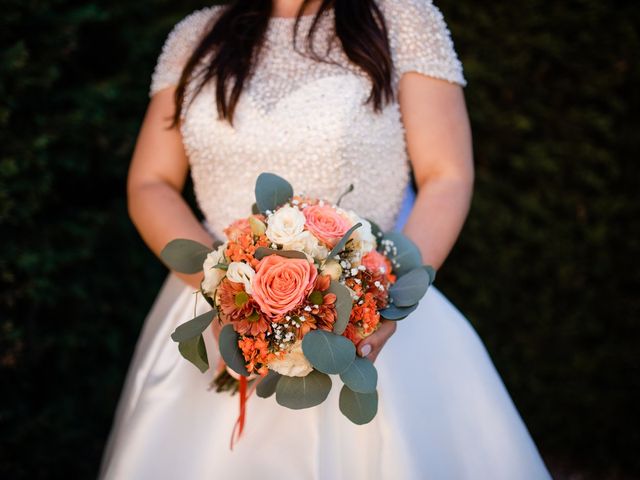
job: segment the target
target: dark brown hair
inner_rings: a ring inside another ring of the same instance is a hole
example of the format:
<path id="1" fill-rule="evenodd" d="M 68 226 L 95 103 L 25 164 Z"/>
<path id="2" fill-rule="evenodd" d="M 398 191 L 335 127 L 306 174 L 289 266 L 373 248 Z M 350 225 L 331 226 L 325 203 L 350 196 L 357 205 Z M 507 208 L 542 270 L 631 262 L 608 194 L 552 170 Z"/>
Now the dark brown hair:
<path id="1" fill-rule="evenodd" d="M 235 0 L 227 5 L 193 52 L 185 66 L 175 92 L 175 110 L 172 127 L 178 125 L 187 86 L 200 60 L 213 51 L 211 62 L 198 73 L 199 78 L 192 100 L 211 79 L 215 77 L 216 87 L 216 100 L 219 119 L 227 119 L 232 125 L 236 105 L 252 66 L 260 53 L 264 37 L 272 11 L 272 0 Z M 315 15 L 306 38 L 307 45 L 315 60 L 324 61 L 313 49 L 313 37 L 321 15 L 330 8 L 334 8 L 335 28 L 336 34 L 348 59 L 367 73 L 371 80 L 372 89 L 365 103 L 373 102 L 374 111 L 381 111 L 383 102 L 390 102 L 393 97 L 391 78 L 393 68 L 385 20 L 374 0 L 323 0 Z M 300 17 L 311 0 L 304 0 L 297 13 L 294 26 L 294 38 L 297 38 Z"/>

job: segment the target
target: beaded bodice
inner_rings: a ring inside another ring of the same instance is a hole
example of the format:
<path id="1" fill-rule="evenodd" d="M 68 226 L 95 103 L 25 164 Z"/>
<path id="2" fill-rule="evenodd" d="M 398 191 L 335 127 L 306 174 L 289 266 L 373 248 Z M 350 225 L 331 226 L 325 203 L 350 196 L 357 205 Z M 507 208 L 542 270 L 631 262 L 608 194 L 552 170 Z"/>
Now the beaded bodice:
<path id="1" fill-rule="evenodd" d="M 394 65 L 393 84 L 396 100 L 377 113 L 365 101 L 371 91 L 371 83 L 364 71 L 349 61 L 334 34 L 334 11 L 329 9 L 321 18 L 313 42 L 315 52 L 326 57 L 329 62 L 318 62 L 311 57 L 304 40 L 314 15 L 301 17 L 295 50 L 293 42 L 294 17 L 271 17 L 262 49 L 237 104 L 233 126 L 217 118 L 214 84 L 210 82 L 183 113 L 181 128 L 185 150 L 189 159 L 196 198 L 211 231 L 219 238 L 224 227 L 234 220 L 247 215 L 254 200 L 253 190 L 256 177 L 265 170 L 287 177 L 297 192 L 334 202 L 353 183 L 354 191 L 343 198 L 341 205 L 375 221 L 385 230 L 393 227 L 409 177 L 410 166 L 406 148 L 405 133 L 397 100 L 397 85 L 403 72 L 414 71 L 462 85 L 466 84 L 450 35 L 440 11 L 428 0 L 376 0 L 386 19 Z M 212 6 L 194 12 L 175 25 L 166 40 L 152 76 L 149 95 L 177 83 L 184 64 L 200 37 L 224 6 Z M 185 103 L 192 99 L 188 88 Z"/>

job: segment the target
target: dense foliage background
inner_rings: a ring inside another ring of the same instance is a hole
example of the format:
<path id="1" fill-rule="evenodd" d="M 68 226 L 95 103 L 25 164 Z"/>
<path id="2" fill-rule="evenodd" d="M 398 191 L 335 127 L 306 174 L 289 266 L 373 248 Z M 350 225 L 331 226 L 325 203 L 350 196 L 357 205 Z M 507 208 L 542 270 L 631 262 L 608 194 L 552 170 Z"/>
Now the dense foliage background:
<path id="1" fill-rule="evenodd" d="M 638 65 L 640 9 L 636 2 L 522 0 L 481 4 L 470 1 L 441 0 L 437 3 L 445 14 L 469 81 L 466 93 L 473 124 L 477 165 L 477 183 L 473 208 L 460 240 L 437 280 L 438 287 L 465 313 L 479 331 L 542 452 L 559 478 L 630 478 L 640 475 L 637 350 L 639 310 L 640 200 L 636 183 L 640 178 L 638 120 L 640 71 Z M 127 216 L 124 195 L 126 169 L 146 104 L 150 74 L 165 35 L 177 20 L 205 3 L 193 0 L 129 2 L 122 0 L 4 0 L 0 24 L 0 232 L 0 373 L 2 381 L 0 416 L 0 477 L 5 478 L 93 478 L 140 325 L 166 274 L 139 238 Z"/>

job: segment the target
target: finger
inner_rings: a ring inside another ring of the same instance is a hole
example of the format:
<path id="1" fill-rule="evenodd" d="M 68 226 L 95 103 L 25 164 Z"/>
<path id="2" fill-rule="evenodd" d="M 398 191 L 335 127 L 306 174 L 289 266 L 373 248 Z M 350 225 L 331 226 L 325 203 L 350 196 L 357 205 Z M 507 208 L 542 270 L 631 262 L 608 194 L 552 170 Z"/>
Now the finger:
<path id="1" fill-rule="evenodd" d="M 374 362 L 382 348 L 397 328 L 396 322 L 384 320 L 380 323 L 380 327 L 371 335 L 360 342 L 358 349 L 360 356 L 365 357 Z"/>

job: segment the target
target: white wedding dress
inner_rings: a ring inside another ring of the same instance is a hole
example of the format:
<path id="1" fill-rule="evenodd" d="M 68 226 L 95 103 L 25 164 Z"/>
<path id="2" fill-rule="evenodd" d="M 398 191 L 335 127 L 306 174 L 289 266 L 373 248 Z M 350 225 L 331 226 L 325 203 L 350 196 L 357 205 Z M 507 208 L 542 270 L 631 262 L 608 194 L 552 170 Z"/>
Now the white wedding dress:
<path id="1" fill-rule="evenodd" d="M 248 400 L 246 428 L 232 452 L 228 444 L 238 413 L 238 397 L 207 390 L 214 368 L 203 374 L 181 357 L 170 335 L 176 326 L 193 317 L 196 293 L 173 274 L 168 275 L 145 321 L 125 383 L 101 466 L 100 478 L 124 480 L 287 479 L 436 479 L 518 480 L 550 478 L 547 469 L 478 336 L 458 310 L 432 285 L 416 311 L 402 321 L 376 361 L 379 374 L 379 412 L 369 425 L 355 426 L 340 413 L 337 401 L 341 382 L 335 375 L 332 393 L 322 406 L 296 411 L 279 406 L 274 398 L 262 399 L 254 395 Z M 231 220 L 249 215 L 257 174 L 268 170 L 289 179 L 296 191 L 334 201 L 352 182 L 356 189 L 344 198 L 342 205 L 376 221 L 384 229 L 392 229 L 398 220 L 410 170 L 398 101 L 377 114 L 364 102 L 371 88 L 365 73 L 350 63 L 336 42 L 331 43 L 334 11 L 329 11 L 321 20 L 314 42 L 318 53 L 331 44 L 330 56 L 338 63 L 318 63 L 293 51 L 291 41 L 294 18 L 271 17 L 263 52 L 238 102 L 234 127 L 216 118 L 214 89 L 206 87 L 184 115 L 181 128 L 199 206 L 207 219 L 205 224 L 217 237 Z M 440 11 L 426 0 L 376 0 L 386 17 L 395 68 L 393 90 L 403 72 L 411 71 L 465 85 L 462 69 Z M 150 94 L 177 83 L 183 64 L 209 23 L 223 7 L 213 6 L 196 11 L 175 26 L 165 42 L 152 77 Z M 204 334 L 210 365 L 216 366 L 219 355 L 209 328 Z M 312 15 L 302 16 L 300 40 L 311 23 Z M 196 314 L 211 308 L 199 296 Z"/>

